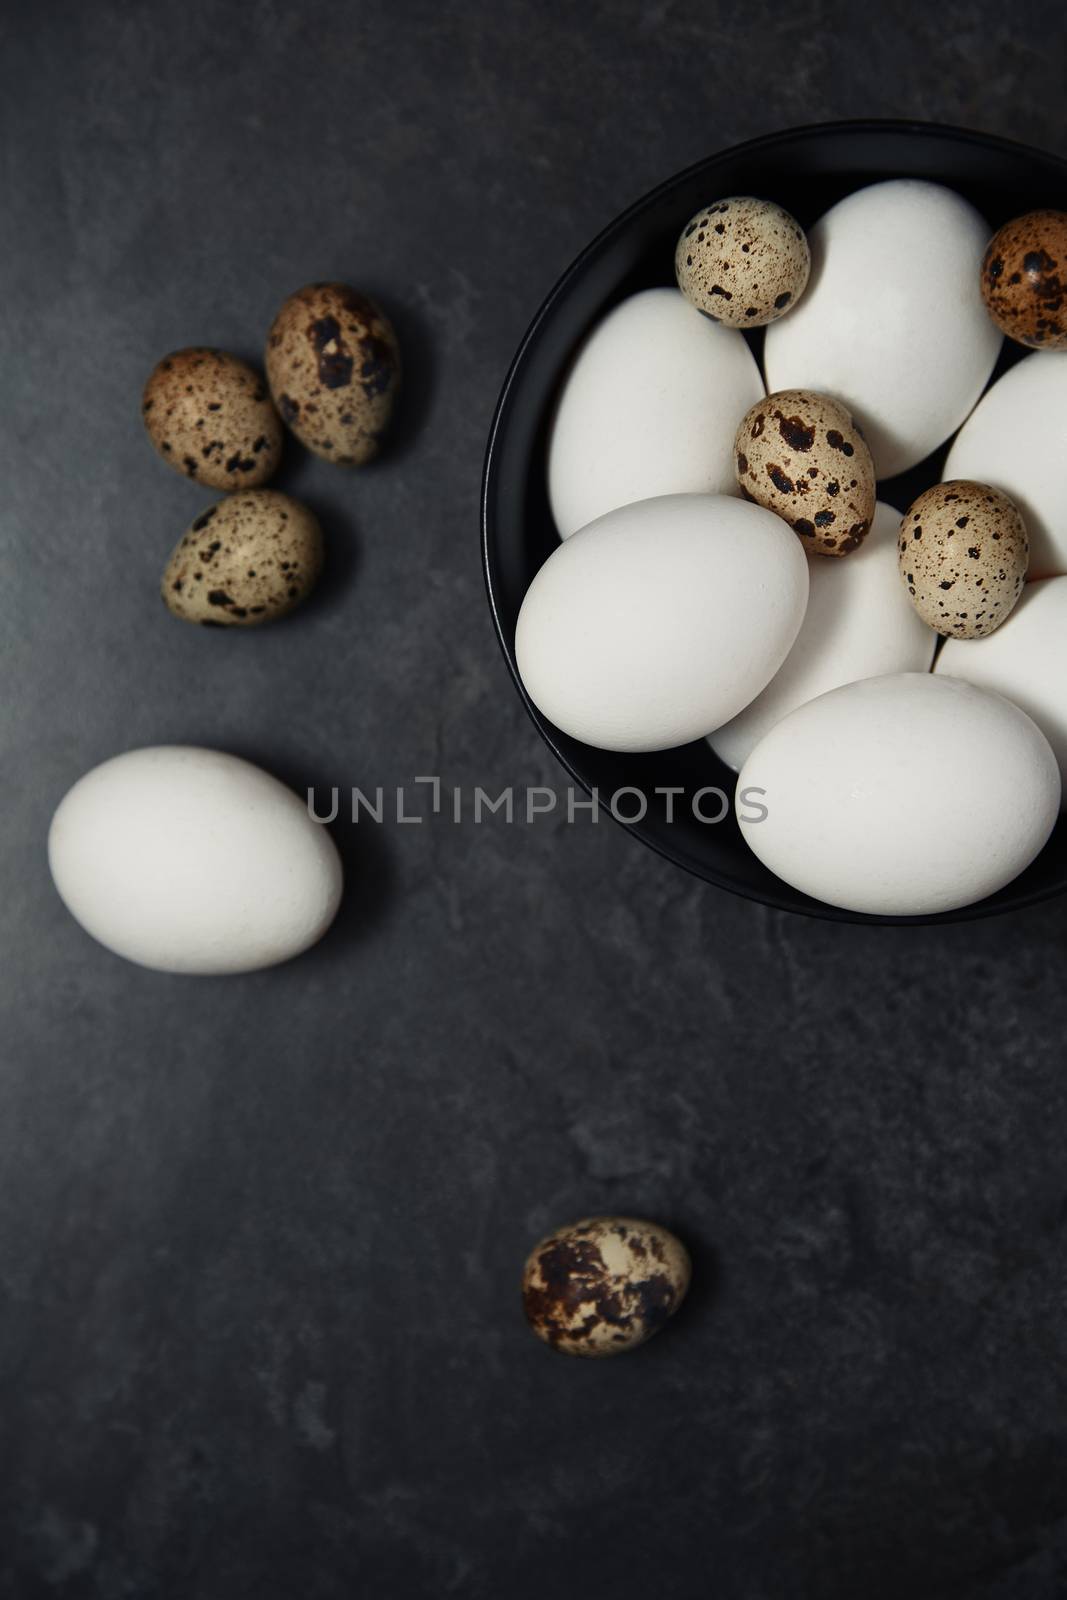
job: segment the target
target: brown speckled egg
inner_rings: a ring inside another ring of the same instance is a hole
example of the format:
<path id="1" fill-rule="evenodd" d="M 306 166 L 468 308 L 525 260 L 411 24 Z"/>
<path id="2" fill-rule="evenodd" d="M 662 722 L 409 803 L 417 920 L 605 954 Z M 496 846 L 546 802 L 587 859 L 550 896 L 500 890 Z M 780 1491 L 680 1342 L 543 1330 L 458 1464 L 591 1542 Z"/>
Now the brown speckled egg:
<path id="1" fill-rule="evenodd" d="M 868 533 L 874 514 L 876 492 L 875 471 L 869 448 L 846 407 L 832 397 L 806 390 L 783 390 L 757 401 L 743 417 L 735 438 L 735 465 L 737 480 L 745 496 L 788 520 L 809 552 L 833 556 L 845 556 L 860 545 Z"/>
<path id="2" fill-rule="evenodd" d="M 146 383 L 142 399 L 142 417 L 151 442 L 166 463 L 185 476 L 208 487 L 221 490 L 259 487 L 273 475 L 282 454 L 283 430 L 262 377 L 242 359 L 216 349 L 194 347 L 173 352 L 157 364 Z"/>
<path id="3" fill-rule="evenodd" d="M 368 297 L 340 283 L 318 283 L 297 291 L 284 302 L 271 327 L 266 350 L 266 370 L 271 393 L 284 421 L 303 444 L 316 455 L 340 465 L 360 466 L 375 457 L 395 404 L 401 371 L 396 336 L 383 311 Z"/>
<path id="4" fill-rule="evenodd" d="M 933 486 L 914 501 L 902 518 L 898 544 L 898 567 L 917 612 L 928 625 L 943 635 L 967 639 L 981 638 L 993 632 L 1008 617 L 1022 593 L 1029 559 L 1029 542 L 1024 522 L 1014 503 L 998 489 L 968 480 L 951 480 Z"/>
<path id="5" fill-rule="evenodd" d="M 592 1217 L 556 1230 L 536 1246 L 526 1261 L 522 1286 L 524 1309 L 534 1333 L 554 1348 L 568 1354 L 593 1357 L 608 1356 L 635 1348 L 654 1334 L 678 1308 L 689 1287 L 691 1267 L 688 1251 L 672 1233 L 651 1222 L 625 1217 Z"/>
<path id="6" fill-rule="evenodd" d="M 1067 211 L 1041 210 L 1026 214 L 1004 225 L 993 237 L 983 258 L 981 284 L 986 306 L 995 324 L 1012 340 L 1036 349 L 1067 349 Z"/>
<path id="7" fill-rule="evenodd" d="M 738 329 L 763 326 L 780 318 L 798 301 L 806 286 L 810 269 L 810 252 L 805 234 L 793 217 L 775 203 L 751 197 L 733 197 L 710 204 L 692 216 L 676 246 L 675 267 L 678 286 L 694 305 L 715 320 Z"/>
<path id="8" fill-rule="evenodd" d="M 253 626 L 287 615 L 309 596 L 321 571 L 324 547 L 319 522 L 305 506 L 276 490 L 257 490 L 236 494 L 207 508 L 190 526 L 174 550 L 164 572 L 161 587 L 162 598 L 173 615 L 185 621 L 209 625 Z"/>

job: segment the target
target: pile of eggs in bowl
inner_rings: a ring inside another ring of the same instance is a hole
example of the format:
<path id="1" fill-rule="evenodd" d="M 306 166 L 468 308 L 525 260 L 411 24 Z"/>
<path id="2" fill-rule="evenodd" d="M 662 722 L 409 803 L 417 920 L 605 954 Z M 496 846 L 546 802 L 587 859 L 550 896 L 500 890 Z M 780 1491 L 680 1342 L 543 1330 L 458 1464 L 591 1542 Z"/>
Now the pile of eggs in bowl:
<path id="1" fill-rule="evenodd" d="M 895 179 L 861 188 L 832 207 L 808 233 L 771 200 L 734 196 L 713 201 L 688 221 L 676 245 L 676 287 L 649 288 L 614 306 L 584 340 L 562 384 L 548 439 L 548 496 L 561 542 L 534 577 L 517 618 L 516 663 L 531 701 L 563 732 L 590 745 L 619 752 L 658 751 L 704 738 L 760 803 L 737 809 L 744 841 L 778 877 L 829 906 L 900 917 L 952 911 L 987 897 L 1019 875 L 1042 849 L 1058 816 L 1067 764 L 1067 213 L 1046 209 L 1011 221 L 995 234 L 967 199 L 933 182 Z M 923 460 L 953 437 L 941 482 L 904 507 L 881 498 L 880 485 Z M 1005 335 L 1033 350 L 987 389 Z M 742 330 L 765 327 L 762 372 Z"/>

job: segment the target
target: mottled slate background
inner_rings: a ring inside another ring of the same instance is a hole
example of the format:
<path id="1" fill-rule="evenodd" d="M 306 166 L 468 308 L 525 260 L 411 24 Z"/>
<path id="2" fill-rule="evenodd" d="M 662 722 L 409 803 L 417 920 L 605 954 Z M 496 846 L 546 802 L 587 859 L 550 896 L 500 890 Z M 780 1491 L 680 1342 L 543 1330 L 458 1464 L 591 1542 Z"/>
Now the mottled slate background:
<path id="1" fill-rule="evenodd" d="M 1062 5 L 678 3 L 494 4 L 13 4 L 0 13 L 0 513 L 3 605 L 0 1156 L 0 1596 L 110 1600 L 310 1600 L 652 1596 L 736 1600 L 1051 1600 L 1067 1591 L 1067 1116 L 1063 905 L 954 929 L 851 929 L 772 914 L 692 882 L 612 826 L 426 825 L 342 830 L 350 887 L 341 925 L 314 954 L 276 972 L 211 982 L 137 971 L 96 947 L 63 913 L 42 850 L 51 808 L 82 771 L 125 746 L 191 740 L 250 754 L 296 784 L 388 784 L 433 770 L 455 785 L 560 781 L 506 678 L 478 569 L 477 490 L 486 426 L 512 349 L 549 284 L 594 231 L 664 175 L 730 142 L 794 123 L 855 115 L 902 115 L 972 124 L 1065 152 Z M 203 632 L 171 622 L 154 594 L 165 553 L 204 496 L 157 463 L 140 433 L 137 397 L 148 366 L 171 346 L 209 341 L 255 356 L 279 298 L 303 281 L 333 274 L 381 294 L 409 355 L 410 403 L 389 458 L 357 479 L 297 462 L 284 481 L 320 511 L 332 542 L 329 583 L 299 618 L 254 637 Z M 600 1365 L 565 1361 L 533 1342 L 516 1307 L 516 1276 L 531 1240 L 559 1219 L 617 1207 L 675 1224 L 694 1250 L 698 1285 L 677 1324 L 638 1357 Z"/>

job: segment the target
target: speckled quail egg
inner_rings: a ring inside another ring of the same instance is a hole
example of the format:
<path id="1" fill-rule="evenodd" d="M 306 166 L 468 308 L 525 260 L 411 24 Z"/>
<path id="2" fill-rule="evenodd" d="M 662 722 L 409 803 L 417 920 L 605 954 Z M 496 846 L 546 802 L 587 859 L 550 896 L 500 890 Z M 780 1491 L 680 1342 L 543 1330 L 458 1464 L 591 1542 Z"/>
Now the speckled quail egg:
<path id="1" fill-rule="evenodd" d="M 299 440 L 316 455 L 340 465 L 360 466 L 375 457 L 395 404 L 400 375 L 399 352 L 394 330 L 381 308 L 368 297 L 341 283 L 317 283 L 298 290 L 285 301 L 271 325 L 266 352 L 266 369 L 270 389 L 281 416 Z"/>
<path id="2" fill-rule="evenodd" d="M 158 362 L 147 380 L 142 397 L 142 417 L 151 442 L 164 461 L 180 473 L 207 487 L 222 490 L 259 487 L 269 480 L 279 463 L 284 432 L 261 375 L 240 358 L 213 348 L 193 347 L 173 352 Z"/>
<path id="3" fill-rule="evenodd" d="M 847 409 L 835 398 L 809 390 L 781 390 L 756 402 L 741 420 L 735 442 L 737 480 L 745 496 L 783 517 L 794 528 L 808 552 L 842 557 L 858 547 L 869 531 L 874 514 L 876 493 L 874 465 L 867 444 Z"/>
<path id="4" fill-rule="evenodd" d="M 1044 349 L 1067 349 L 1067 212 L 1047 209 L 1028 213 L 1004 225 L 992 238 L 983 258 L 981 282 L 983 298 L 993 321 L 1009 338 L 1024 345 Z"/>
<path id="5" fill-rule="evenodd" d="M 967 480 L 950 480 L 931 487 L 914 501 L 902 518 L 898 546 L 899 570 L 918 613 L 928 625 L 944 635 L 967 639 L 979 639 L 993 632 L 1008 617 L 1022 593 L 1030 554 L 1024 519 L 1007 495 L 987 485 Z"/>
<path id="6" fill-rule="evenodd" d="M 553 1348 L 568 1354 L 593 1357 L 608 1356 L 635 1348 L 657 1332 L 679 1306 L 688 1289 L 692 1266 L 686 1249 L 672 1233 L 652 1222 L 626 1217 L 592 1217 L 561 1228 L 541 1240 L 527 1259 L 522 1286 L 524 1309 L 533 1331 Z"/>
<path id="7" fill-rule="evenodd" d="M 276 490 L 257 490 L 234 495 L 207 508 L 190 526 L 171 555 L 163 575 L 160 593 L 172 614 L 185 621 L 210 625 L 254 626 L 287 615 L 312 593 L 323 562 L 323 543 L 319 522 L 304 505 Z"/>
<path id="8" fill-rule="evenodd" d="M 713 203 L 695 214 L 684 229 L 676 247 L 675 267 L 678 286 L 692 303 L 715 320 L 737 328 L 764 326 L 780 318 L 798 301 L 806 286 L 810 269 L 810 250 L 803 230 L 790 214 L 773 202 L 752 197 L 733 197 Z"/>

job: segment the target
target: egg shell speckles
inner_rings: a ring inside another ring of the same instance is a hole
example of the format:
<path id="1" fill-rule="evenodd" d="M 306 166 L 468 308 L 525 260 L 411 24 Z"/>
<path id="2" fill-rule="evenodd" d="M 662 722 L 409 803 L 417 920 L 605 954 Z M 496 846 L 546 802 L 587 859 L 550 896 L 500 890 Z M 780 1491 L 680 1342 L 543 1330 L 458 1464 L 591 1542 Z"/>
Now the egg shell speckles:
<path id="1" fill-rule="evenodd" d="M 952 480 L 932 486 L 914 501 L 902 519 L 898 544 L 899 570 L 918 613 L 927 624 L 943 635 L 976 640 L 993 632 L 1009 616 L 1023 589 L 1029 557 L 1028 535 L 1021 515 L 1009 497 L 987 485 L 967 480 Z"/>
<path id="2" fill-rule="evenodd" d="M 869 532 L 876 504 L 875 473 L 870 451 L 846 407 L 830 396 L 800 389 L 775 392 L 751 407 L 739 426 L 735 443 L 736 478 L 745 496 L 786 519 L 810 553 L 843 557 L 858 547 Z"/>
<path id="3" fill-rule="evenodd" d="M 1067 211 L 1037 210 L 1010 221 L 995 234 L 986 251 L 982 265 L 982 294 L 993 321 L 1009 338 L 1028 347 L 1042 349 L 1067 349 Z"/>
<path id="4" fill-rule="evenodd" d="M 280 463 L 284 432 L 261 375 L 239 358 L 222 351 L 204 347 L 192 347 L 171 353 L 160 361 L 149 376 L 142 397 L 142 419 L 151 442 L 163 460 L 181 474 L 208 487 L 221 490 L 258 487 L 268 481 Z"/>
<path id="5" fill-rule="evenodd" d="M 729 197 L 702 209 L 691 218 L 679 239 L 674 260 L 678 287 L 696 307 L 720 323 L 739 328 L 766 326 L 786 313 L 802 295 L 810 272 L 810 252 L 804 232 L 794 218 L 776 203 L 752 197 Z"/>
<path id="6" fill-rule="evenodd" d="M 297 291 L 285 301 L 273 322 L 267 341 L 266 370 L 271 393 L 285 423 L 302 443 L 315 454 L 338 465 L 361 466 L 375 457 L 394 408 L 400 380 L 400 357 L 395 333 L 383 310 L 370 298 L 341 283 L 316 283 Z"/>
<path id="7" fill-rule="evenodd" d="M 524 1309 L 534 1333 L 555 1349 L 568 1354 L 590 1357 L 608 1356 L 636 1348 L 658 1331 L 680 1305 L 690 1284 L 691 1266 L 687 1250 L 671 1232 L 653 1223 L 627 1217 L 592 1217 L 556 1230 L 537 1245 L 526 1261 L 522 1286 Z"/>
<path id="8" fill-rule="evenodd" d="M 292 498 L 275 490 L 259 490 L 232 496 L 208 508 L 191 525 L 173 551 L 164 572 L 161 587 L 162 598 L 173 615 L 185 621 L 216 626 L 254 626 L 283 616 L 295 609 L 310 594 L 321 572 L 324 544 L 319 523 L 310 511 Z"/>

